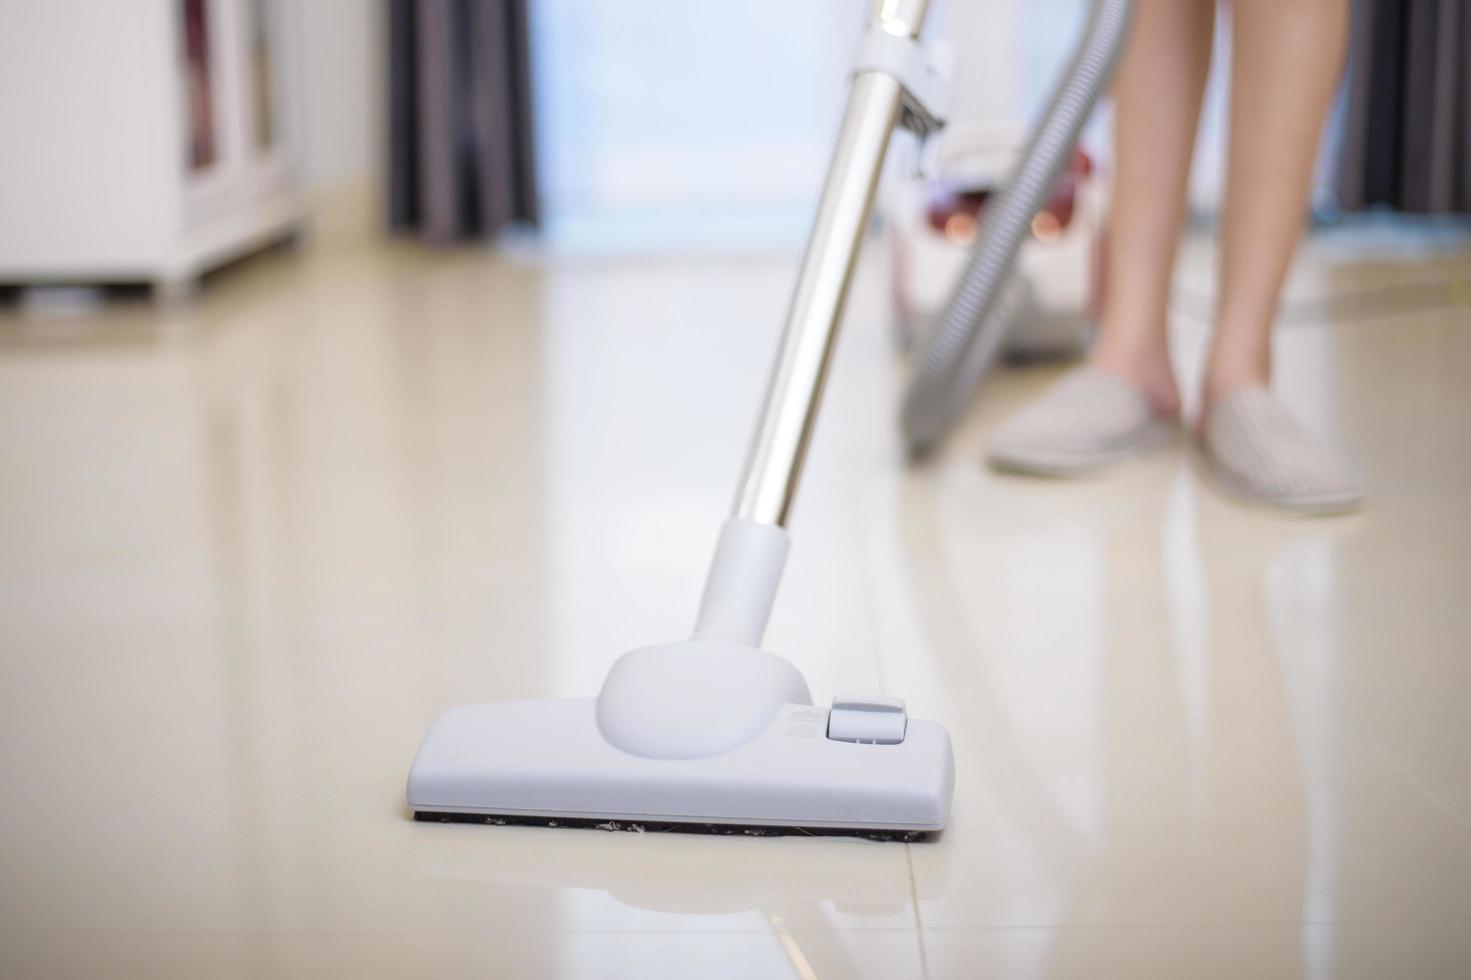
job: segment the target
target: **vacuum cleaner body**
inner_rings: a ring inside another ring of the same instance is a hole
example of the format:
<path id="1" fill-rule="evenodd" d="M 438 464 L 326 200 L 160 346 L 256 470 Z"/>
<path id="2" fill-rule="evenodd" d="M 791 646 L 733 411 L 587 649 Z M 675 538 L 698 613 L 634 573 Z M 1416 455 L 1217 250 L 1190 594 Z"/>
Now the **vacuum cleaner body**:
<path id="1" fill-rule="evenodd" d="M 888 243 L 891 257 L 891 294 L 896 336 L 903 350 L 912 350 L 935 329 L 954 283 L 958 281 L 976 239 L 984 233 L 984 206 L 999 191 L 1023 149 L 1025 133 L 1018 123 L 947 125 L 934 179 L 898 181 L 889 205 Z M 1017 359 L 1072 356 L 1082 352 L 1099 305 L 1098 271 L 1106 193 L 1101 178 L 1081 150 L 1075 152 L 1045 208 L 1034 217 L 1000 302 L 1008 312 L 1000 354 Z"/>

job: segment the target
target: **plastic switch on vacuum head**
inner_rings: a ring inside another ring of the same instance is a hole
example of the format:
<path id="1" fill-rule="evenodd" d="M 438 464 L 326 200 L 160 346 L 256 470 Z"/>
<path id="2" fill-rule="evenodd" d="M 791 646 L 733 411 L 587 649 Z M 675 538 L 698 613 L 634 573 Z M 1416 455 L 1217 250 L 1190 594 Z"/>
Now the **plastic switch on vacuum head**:
<path id="1" fill-rule="evenodd" d="M 829 718 L 828 738 L 833 740 L 882 745 L 891 745 L 903 742 L 907 725 L 907 713 L 902 699 L 870 697 L 834 697 Z"/>

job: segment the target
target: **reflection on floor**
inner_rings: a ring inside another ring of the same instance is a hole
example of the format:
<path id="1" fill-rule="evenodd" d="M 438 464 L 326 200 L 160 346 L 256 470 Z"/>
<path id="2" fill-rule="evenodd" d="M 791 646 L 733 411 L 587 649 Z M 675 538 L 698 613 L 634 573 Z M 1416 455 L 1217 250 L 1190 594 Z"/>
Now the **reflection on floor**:
<path id="1" fill-rule="evenodd" d="M 937 461 L 905 467 L 893 418 L 903 367 L 889 347 L 877 274 L 865 277 L 854 300 L 795 521 L 795 550 L 767 643 L 803 668 L 819 701 L 835 692 L 893 694 L 952 728 L 959 774 L 952 829 L 915 846 L 836 840 L 714 838 L 412 824 L 402 806 L 403 775 L 424 727 L 442 706 L 467 700 L 591 694 L 620 651 L 687 631 L 715 530 L 729 501 L 792 275 L 792 258 L 555 260 L 387 245 L 323 248 L 255 261 L 211 284 L 197 304 L 161 311 L 142 303 L 63 323 L 0 313 L 0 733 L 0 974 L 29 975 L 875 976 L 1463 976 L 1471 974 L 1471 591 L 1471 254 L 1347 255 L 1332 241 L 1315 243 L 1293 279 L 1279 345 L 1280 392 L 1304 418 L 1352 447 L 1373 493 L 1362 516 L 1317 521 L 1287 520 L 1222 501 L 1183 452 L 1084 483 L 1026 481 L 977 465 L 986 431 L 1058 370 L 1044 365 L 997 375 Z M 1182 271 L 1176 350 L 1184 374 L 1197 371 L 1210 295 L 1209 249 L 1196 243 Z"/>

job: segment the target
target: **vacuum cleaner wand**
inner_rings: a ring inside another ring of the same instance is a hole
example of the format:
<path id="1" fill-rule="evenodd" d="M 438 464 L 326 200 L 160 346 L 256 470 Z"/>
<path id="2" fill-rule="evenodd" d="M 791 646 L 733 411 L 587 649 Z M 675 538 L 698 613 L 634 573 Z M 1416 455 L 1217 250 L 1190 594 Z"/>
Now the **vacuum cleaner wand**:
<path id="1" fill-rule="evenodd" d="M 794 499 L 801 466 L 810 439 L 838 325 L 891 135 L 904 110 L 912 104 L 919 112 L 906 112 L 902 118 L 923 129 L 938 113 L 940 107 L 920 104 L 915 91 L 935 92 L 937 71 L 916 41 L 928 0 L 879 0 L 855 69 L 851 91 L 785 326 L 783 340 L 736 504 L 736 517 L 784 527 Z"/>
<path id="2" fill-rule="evenodd" d="M 615 662 L 597 698 L 521 701 L 450 708 L 432 724 L 410 769 L 407 797 L 416 818 L 634 829 L 834 833 L 855 832 L 890 840 L 942 829 L 948 817 L 954 774 L 949 736 L 939 724 L 910 718 L 902 701 L 882 697 L 835 698 L 831 708 L 813 707 L 803 675 L 789 662 L 759 648 L 789 546 L 785 529 L 814 422 L 847 290 L 892 132 L 900 122 L 922 131 L 937 125 L 937 72 L 916 41 L 928 0 L 879 0 L 854 69 L 852 87 L 733 515 L 722 528 L 691 640 L 630 651 Z"/>

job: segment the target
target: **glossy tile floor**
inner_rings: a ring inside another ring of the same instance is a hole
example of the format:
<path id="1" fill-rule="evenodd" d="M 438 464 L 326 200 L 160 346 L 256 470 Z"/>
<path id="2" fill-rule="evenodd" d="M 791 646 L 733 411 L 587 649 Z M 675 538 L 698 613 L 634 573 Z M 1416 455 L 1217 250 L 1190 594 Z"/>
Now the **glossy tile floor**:
<path id="1" fill-rule="evenodd" d="M 1280 390 L 1301 415 L 1352 447 L 1374 493 L 1365 514 L 1320 521 L 1284 519 L 1222 501 L 1180 452 L 1080 484 L 997 476 L 977 465 L 986 430 L 1058 370 L 1038 366 L 998 375 L 938 460 L 913 470 L 902 463 L 893 418 L 902 369 L 888 342 L 874 273 L 855 297 L 794 525 L 795 549 L 767 643 L 803 668 L 819 701 L 835 692 L 895 694 L 952 729 L 959 775 L 951 829 L 912 846 L 837 839 L 757 839 L 414 824 L 403 807 L 403 779 L 420 736 L 439 708 L 463 701 L 592 693 L 620 651 L 687 631 L 714 533 L 729 501 L 793 273 L 792 258 L 557 260 L 338 242 L 252 262 L 212 282 L 196 305 L 161 312 L 142 302 L 67 321 L 0 316 L 0 976 L 543 976 L 1468 977 L 1471 960 L 1471 250 L 1366 249 L 1339 235 L 1315 242 L 1295 272 L 1280 331 Z M 1212 288 L 1208 246 L 1195 242 L 1183 267 L 1176 327 L 1182 371 L 1196 370 Z"/>

